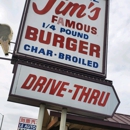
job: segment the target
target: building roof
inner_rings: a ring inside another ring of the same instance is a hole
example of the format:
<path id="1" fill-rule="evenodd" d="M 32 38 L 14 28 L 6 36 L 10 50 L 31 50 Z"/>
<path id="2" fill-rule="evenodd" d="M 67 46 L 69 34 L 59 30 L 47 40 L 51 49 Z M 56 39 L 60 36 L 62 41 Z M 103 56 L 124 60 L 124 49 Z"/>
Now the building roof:
<path id="1" fill-rule="evenodd" d="M 117 113 L 116 112 L 112 118 L 108 118 L 104 120 L 106 121 L 116 123 L 124 124 L 129 125 L 130 125 L 130 115 L 121 114 Z"/>
<path id="2" fill-rule="evenodd" d="M 73 130 L 90 130 L 88 129 L 93 130 L 99 130 L 97 129 L 102 130 L 130 130 L 130 115 L 120 114 L 119 113 L 115 113 L 113 117 L 105 119 L 99 119 L 87 117 L 83 117 L 75 115 L 67 114 L 67 123 L 70 128 L 68 129 Z M 61 114 L 58 112 L 52 111 L 50 112 L 50 116 L 58 117 L 60 122 L 60 118 Z"/>

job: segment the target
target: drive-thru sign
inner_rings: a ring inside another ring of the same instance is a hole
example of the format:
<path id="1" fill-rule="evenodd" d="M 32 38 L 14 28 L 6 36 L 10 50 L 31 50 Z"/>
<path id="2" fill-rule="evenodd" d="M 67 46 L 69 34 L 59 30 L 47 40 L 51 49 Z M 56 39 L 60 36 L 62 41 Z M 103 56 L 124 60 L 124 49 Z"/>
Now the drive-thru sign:
<path id="1" fill-rule="evenodd" d="M 60 110 L 63 108 L 61 107 L 66 107 L 68 112 L 74 113 L 77 114 L 86 115 L 94 113 L 95 115 L 107 117 L 112 116 L 116 109 L 119 104 L 119 100 L 114 89 L 112 85 L 108 85 L 90 81 L 88 80 L 79 79 L 72 77 L 39 69 L 19 64 L 18 63 L 17 70 L 15 73 L 9 98 L 10 101 L 13 101 L 23 103 L 30 105 L 34 105 L 39 106 L 40 101 L 41 102 L 46 103 L 49 108 L 52 109 Z"/>

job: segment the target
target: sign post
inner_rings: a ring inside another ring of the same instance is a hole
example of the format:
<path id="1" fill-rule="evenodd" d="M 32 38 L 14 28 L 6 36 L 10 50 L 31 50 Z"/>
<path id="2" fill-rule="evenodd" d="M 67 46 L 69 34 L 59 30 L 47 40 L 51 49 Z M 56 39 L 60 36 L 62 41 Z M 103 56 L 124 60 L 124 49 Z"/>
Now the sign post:
<path id="1" fill-rule="evenodd" d="M 39 109 L 39 113 L 38 117 L 37 126 L 36 130 L 42 130 L 42 126 L 44 118 L 45 109 L 45 105 L 41 104 Z"/>
<path id="2" fill-rule="evenodd" d="M 66 122 L 67 110 L 68 109 L 64 108 L 63 107 L 61 115 L 60 128 L 59 130 L 65 130 L 66 126 Z"/>

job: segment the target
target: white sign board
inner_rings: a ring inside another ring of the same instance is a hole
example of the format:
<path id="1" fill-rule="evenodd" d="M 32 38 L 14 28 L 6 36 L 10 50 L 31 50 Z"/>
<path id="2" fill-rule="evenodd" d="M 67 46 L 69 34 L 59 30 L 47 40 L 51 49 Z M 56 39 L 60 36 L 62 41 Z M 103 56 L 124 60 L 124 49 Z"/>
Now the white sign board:
<path id="1" fill-rule="evenodd" d="M 18 50 L 17 50 L 19 54 L 28 55 L 25 57 L 31 56 L 30 58 L 53 62 L 57 64 L 62 64 L 63 66 L 67 65 L 75 69 L 84 70 L 96 73 L 101 74 L 105 76 L 106 67 L 107 33 L 108 2 L 109 0 L 71 0 L 66 1 L 56 0 L 29 0 L 27 10 L 24 14 L 23 21 L 22 25 L 20 29 L 22 30 L 18 35 L 17 41 L 15 42 L 19 44 Z"/>
<path id="2" fill-rule="evenodd" d="M 17 130 L 36 130 L 37 120 L 38 119 L 34 119 L 25 117 L 20 117 L 19 121 L 18 128 Z"/>
<path id="3" fill-rule="evenodd" d="M 72 77 L 59 74 L 39 69 L 19 64 L 15 75 L 14 81 L 12 85 L 11 91 L 11 95 L 17 96 L 21 96 L 21 103 L 24 98 L 28 98 L 32 100 L 30 101 L 37 102 L 39 101 L 52 104 L 56 105 L 53 109 L 58 106 L 65 106 L 68 108 L 73 108 L 72 114 L 73 112 L 74 114 L 74 109 L 75 109 L 87 112 L 91 112 L 109 116 L 112 116 L 113 113 L 116 109 L 119 104 L 119 100 L 112 86 L 110 86 L 85 80 L 79 79 Z"/>

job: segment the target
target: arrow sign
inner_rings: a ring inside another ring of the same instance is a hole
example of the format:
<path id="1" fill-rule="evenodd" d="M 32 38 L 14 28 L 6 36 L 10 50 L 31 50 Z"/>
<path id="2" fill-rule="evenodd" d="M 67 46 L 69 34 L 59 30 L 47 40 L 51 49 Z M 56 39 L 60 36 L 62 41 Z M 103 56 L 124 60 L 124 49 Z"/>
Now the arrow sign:
<path id="1" fill-rule="evenodd" d="M 14 76 L 14 82 L 12 83 L 12 87 L 9 99 L 11 101 L 34 105 L 39 106 L 39 103 L 43 102 L 47 104 L 50 109 L 54 109 L 59 110 L 63 108 L 61 107 L 66 107 L 68 112 L 69 112 L 82 115 L 91 115 L 95 114 L 99 116 L 108 117 L 112 116 L 117 108 L 120 102 L 114 89 L 113 86 L 105 82 L 103 83 L 96 82 L 96 79 L 93 83 L 93 81 L 80 79 L 68 76 L 39 69 L 19 64 L 18 65 L 17 70 Z M 15 96 L 19 96 L 20 101 L 16 98 L 11 98 Z"/>

